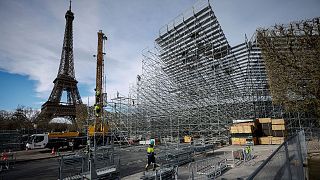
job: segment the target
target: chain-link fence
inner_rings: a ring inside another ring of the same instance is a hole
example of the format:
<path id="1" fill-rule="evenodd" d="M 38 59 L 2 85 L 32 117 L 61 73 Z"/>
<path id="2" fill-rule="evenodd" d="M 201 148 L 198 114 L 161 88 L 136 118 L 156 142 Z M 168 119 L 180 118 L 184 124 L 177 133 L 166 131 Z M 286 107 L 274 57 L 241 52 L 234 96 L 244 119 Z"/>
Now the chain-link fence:
<path id="1" fill-rule="evenodd" d="M 320 170 L 319 172 L 320 166 L 320 129 L 316 128 L 311 128 L 306 131 L 305 130 L 306 140 L 306 146 L 308 154 L 307 159 L 307 167 L 308 173 L 307 175 L 309 179 L 319 179 L 320 175 Z"/>
<path id="2" fill-rule="evenodd" d="M 259 166 L 257 170 L 250 175 L 248 179 L 250 180 L 255 179 L 288 179 L 292 180 L 299 179 L 305 179 L 305 174 L 303 165 L 306 160 L 307 154 L 307 149 L 305 139 L 305 135 L 304 131 L 299 131 L 296 135 L 291 137 L 277 148 L 264 162 L 264 163 Z"/>

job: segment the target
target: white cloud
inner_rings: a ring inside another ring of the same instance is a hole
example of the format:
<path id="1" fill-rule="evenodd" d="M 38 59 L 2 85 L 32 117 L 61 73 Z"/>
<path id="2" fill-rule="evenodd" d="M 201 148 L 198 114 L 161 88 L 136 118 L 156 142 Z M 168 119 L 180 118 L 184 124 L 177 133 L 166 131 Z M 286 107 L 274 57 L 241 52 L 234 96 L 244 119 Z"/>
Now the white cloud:
<path id="1" fill-rule="evenodd" d="M 145 47 L 153 43 L 155 37 L 150 36 L 150 34 L 156 34 L 158 28 L 163 25 L 154 28 L 155 21 L 149 21 L 150 17 L 143 13 L 150 13 L 158 19 L 162 17 L 157 14 L 152 14 L 153 10 L 142 7 L 142 1 L 137 4 L 126 2 L 117 3 L 110 1 L 74 1 L 72 7 L 75 17 L 73 24 L 74 49 L 75 71 L 78 84 L 88 88 L 80 91 L 81 96 L 86 96 L 88 92 L 94 94 L 95 79 L 96 67 L 95 60 L 91 55 L 96 54 L 97 42 L 97 31 L 101 29 L 105 32 L 109 39 L 106 44 L 105 71 L 107 78 L 107 91 L 110 96 L 118 91 L 127 96 L 130 84 L 135 82 L 136 75 L 140 73 L 141 69 L 141 50 Z M 10 73 L 26 75 L 32 80 L 36 81 L 35 94 L 45 101 L 48 97 L 53 87 L 53 81 L 56 77 L 60 61 L 61 51 L 63 40 L 65 21 L 64 15 L 68 7 L 68 1 L 42 1 L 41 3 L 31 0 L 30 2 L 20 1 L 2 1 L 0 15 L 0 69 Z M 157 3 L 162 5 L 157 7 L 164 8 L 165 4 Z M 153 3 L 148 3 L 150 7 Z M 140 25 L 146 23 L 144 27 Z M 169 11 L 173 13 L 173 9 Z"/>
<path id="2" fill-rule="evenodd" d="M 141 51 L 147 46 L 152 46 L 159 29 L 168 22 L 186 9 L 191 7 L 195 0 L 181 1 L 164 0 L 160 1 L 141 0 L 135 1 L 91 1 L 79 0 L 73 2 L 72 8 L 75 15 L 74 24 L 74 53 L 76 77 L 80 85 L 88 88 L 79 92 L 83 96 L 89 96 L 94 94 L 93 90 L 95 85 L 95 60 L 91 55 L 96 54 L 97 42 L 97 31 L 102 29 L 108 37 L 106 44 L 105 71 L 107 78 L 107 93 L 112 96 L 118 91 L 124 95 L 128 95 L 129 83 L 135 83 L 136 75 L 141 73 Z M 35 0 L 25 1 L 1 0 L 0 5 L 0 69 L 10 73 L 25 75 L 37 82 L 35 89 L 37 96 L 46 101 L 53 86 L 53 81 L 56 76 L 59 67 L 65 22 L 64 14 L 68 8 L 68 1 L 40 1 Z M 280 19 L 285 19 L 285 22 L 312 16 L 318 12 L 317 6 L 318 2 L 312 0 L 305 2 L 293 1 L 287 13 L 283 13 L 287 3 L 275 1 L 263 3 L 266 8 L 252 0 L 237 2 L 213 1 L 212 6 L 224 31 L 231 42 L 240 43 L 244 38 L 244 33 L 252 33 L 256 27 L 272 22 L 276 23 Z M 309 7 L 308 11 L 301 9 Z M 268 16 L 272 10 L 272 16 Z M 276 5 L 278 8 L 271 8 Z"/>

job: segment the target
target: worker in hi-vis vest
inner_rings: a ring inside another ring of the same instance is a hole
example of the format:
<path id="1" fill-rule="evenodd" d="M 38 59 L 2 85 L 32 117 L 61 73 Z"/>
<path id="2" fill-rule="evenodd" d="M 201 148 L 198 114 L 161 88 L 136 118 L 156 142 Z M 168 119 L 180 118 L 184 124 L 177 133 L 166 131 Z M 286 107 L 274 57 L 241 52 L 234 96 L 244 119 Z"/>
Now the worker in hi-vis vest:
<path id="1" fill-rule="evenodd" d="M 99 90 L 95 89 L 94 89 L 96 93 L 95 95 L 96 97 L 96 102 L 100 102 L 100 96 L 101 94 Z"/>
<path id="2" fill-rule="evenodd" d="M 154 145 L 154 141 L 151 140 L 148 148 L 147 149 L 147 157 L 148 161 L 146 166 L 145 168 L 147 172 L 148 168 L 152 162 L 153 168 L 154 171 L 156 169 L 155 158 Z"/>
<path id="3" fill-rule="evenodd" d="M 94 108 L 96 117 L 99 117 L 100 115 L 101 109 L 99 105 L 95 104 Z"/>

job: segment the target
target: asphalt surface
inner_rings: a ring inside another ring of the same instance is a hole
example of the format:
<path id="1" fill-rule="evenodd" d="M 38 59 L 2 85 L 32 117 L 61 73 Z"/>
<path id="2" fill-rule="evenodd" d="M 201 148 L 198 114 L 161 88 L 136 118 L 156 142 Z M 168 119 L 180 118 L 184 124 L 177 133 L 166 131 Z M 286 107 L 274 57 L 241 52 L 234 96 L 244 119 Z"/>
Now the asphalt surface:
<path id="1" fill-rule="evenodd" d="M 35 180 L 33 179 L 42 180 L 53 180 L 58 178 L 59 168 L 58 157 L 51 156 L 51 151 L 43 151 L 39 152 L 32 151 L 28 152 L 23 152 L 19 154 L 27 154 L 32 160 L 28 160 L 26 157 L 23 161 L 20 156 L 20 162 L 15 164 L 14 168 L 6 171 L 0 172 L 0 180 Z M 123 177 L 143 171 L 146 161 L 144 147 L 140 150 L 136 150 L 135 148 L 126 148 L 122 149 L 116 149 L 120 157 L 120 176 Z M 33 159 L 37 155 L 38 157 L 43 159 L 37 160 Z"/>
<path id="2" fill-rule="evenodd" d="M 1 180 L 11 180 L 22 179 L 26 180 L 43 179 L 53 180 L 54 179 L 56 180 L 58 177 L 58 169 L 59 167 L 57 158 L 50 158 L 52 159 L 47 159 L 39 160 L 29 161 L 18 163 L 14 166 L 14 168 L 7 171 L 1 172 L 0 177 Z"/>
<path id="3" fill-rule="evenodd" d="M 27 180 L 35 179 L 44 180 L 58 179 L 59 168 L 58 157 L 53 156 L 50 151 L 31 151 L 27 152 L 21 152 L 17 159 L 21 160 L 15 164 L 14 168 L 7 171 L 0 172 L 0 180 L 20 180 L 18 179 Z M 116 148 L 115 151 L 120 157 L 120 174 L 121 178 L 126 177 L 125 179 L 139 179 L 146 163 L 146 155 L 144 146 L 139 146 L 141 147 Z M 278 146 L 265 146 L 261 145 L 254 147 L 254 153 L 256 157 L 253 161 L 250 161 L 250 164 L 243 164 L 237 167 L 231 169 L 225 172 L 220 178 L 230 179 L 234 179 L 234 177 L 242 177 L 244 178 L 251 174 Z M 229 146 L 219 149 L 215 150 L 214 156 L 225 156 L 225 152 L 230 152 L 241 147 L 237 146 Z M 188 165 L 184 165 L 186 166 L 179 167 L 179 179 L 184 179 L 188 177 L 189 173 Z M 207 158 L 204 156 L 199 156 L 198 159 Z M 67 154 L 71 152 L 66 151 L 62 154 Z M 33 159 L 37 156 L 40 160 Z"/>

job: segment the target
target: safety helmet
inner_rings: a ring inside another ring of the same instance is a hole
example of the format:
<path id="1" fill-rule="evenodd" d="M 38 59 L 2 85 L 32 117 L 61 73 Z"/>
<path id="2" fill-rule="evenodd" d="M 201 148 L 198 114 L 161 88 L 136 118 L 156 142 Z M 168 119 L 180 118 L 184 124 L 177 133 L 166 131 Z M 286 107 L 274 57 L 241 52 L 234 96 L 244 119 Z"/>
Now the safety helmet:
<path id="1" fill-rule="evenodd" d="M 150 140 L 150 145 L 154 145 L 154 140 Z"/>

